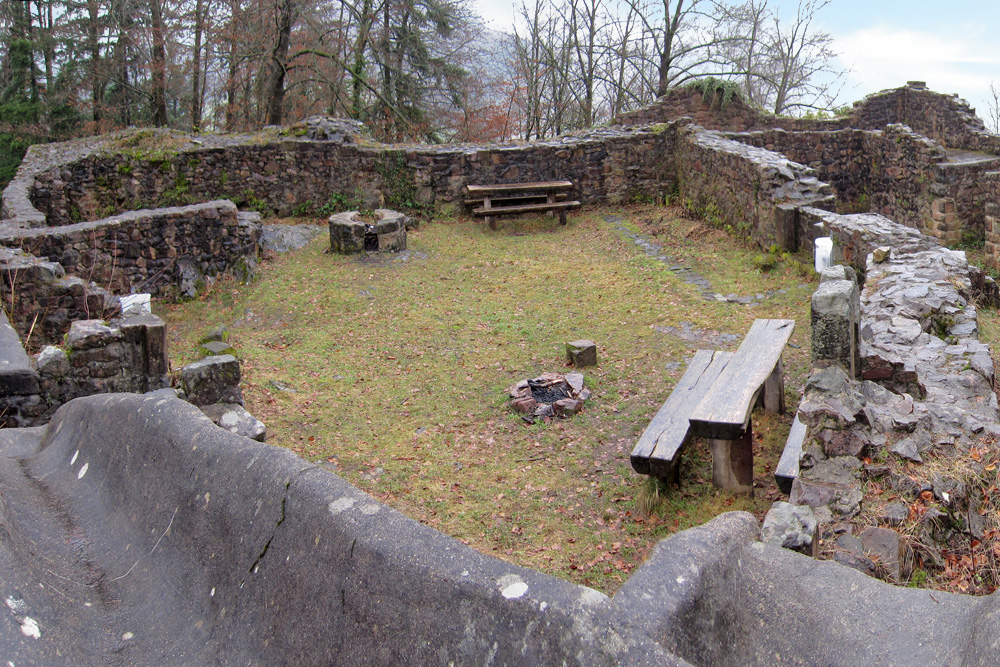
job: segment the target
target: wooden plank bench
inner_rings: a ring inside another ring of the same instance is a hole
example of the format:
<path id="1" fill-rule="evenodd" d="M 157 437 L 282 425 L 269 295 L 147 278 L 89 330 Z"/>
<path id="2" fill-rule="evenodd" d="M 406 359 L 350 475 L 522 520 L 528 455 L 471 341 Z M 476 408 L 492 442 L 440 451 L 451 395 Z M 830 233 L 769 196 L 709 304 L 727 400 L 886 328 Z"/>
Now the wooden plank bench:
<path id="1" fill-rule="evenodd" d="M 794 329 L 793 320 L 756 320 L 737 351 L 726 357 L 726 353 L 699 351 L 686 372 L 633 450 L 630 460 L 635 471 L 675 481 L 680 454 L 689 437 L 695 436 L 707 438 L 713 457 L 713 482 L 717 487 L 738 492 L 752 493 L 753 475 L 752 432 L 751 413 L 760 401 L 768 412 L 784 413 L 784 388 L 781 355 Z M 679 388 L 682 394 L 675 400 L 673 396 Z M 662 435 L 663 448 L 658 447 Z"/>
<path id="2" fill-rule="evenodd" d="M 732 357 L 733 353 L 705 350 L 698 350 L 684 374 L 640 438 L 630 456 L 631 465 L 637 472 L 679 483 L 679 466 L 681 455 L 691 436 L 688 415 L 702 400 L 718 376 Z"/>
<path id="3" fill-rule="evenodd" d="M 808 431 L 807 427 L 796 415 L 789 433 L 781 456 L 774 472 L 775 481 L 780 490 L 787 495 L 791 493 L 792 484 L 799 475 L 802 450 Z"/>
<path id="4" fill-rule="evenodd" d="M 580 201 L 568 201 L 568 194 L 574 187 L 572 181 L 555 181 L 513 184 L 473 185 L 466 186 L 471 202 L 481 202 L 482 205 L 473 209 L 473 215 L 483 216 L 491 229 L 497 229 L 496 220 L 499 215 L 535 213 L 545 212 L 550 218 L 558 211 L 561 225 L 567 224 L 567 211 L 581 206 Z"/>

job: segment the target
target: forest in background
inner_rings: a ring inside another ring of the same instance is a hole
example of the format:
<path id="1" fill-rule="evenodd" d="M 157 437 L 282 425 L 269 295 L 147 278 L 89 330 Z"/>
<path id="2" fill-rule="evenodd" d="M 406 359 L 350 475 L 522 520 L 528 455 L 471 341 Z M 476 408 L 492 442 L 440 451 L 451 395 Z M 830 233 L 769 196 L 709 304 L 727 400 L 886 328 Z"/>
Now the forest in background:
<path id="1" fill-rule="evenodd" d="M 768 0 L 522 0 L 514 24 L 504 31 L 489 30 L 465 0 L 0 0 L 0 187 L 10 180 L 28 145 L 138 126 L 170 127 L 191 131 L 250 131 L 322 114 L 361 120 L 379 141 L 476 142 L 543 139 L 609 121 L 616 114 L 646 105 L 671 88 L 702 77 L 716 77 L 754 106 L 778 114 L 820 113 L 832 104 L 842 73 L 835 71 L 832 37 L 815 27 L 817 15 L 834 0 L 801 0 L 794 12 L 783 14 Z"/>

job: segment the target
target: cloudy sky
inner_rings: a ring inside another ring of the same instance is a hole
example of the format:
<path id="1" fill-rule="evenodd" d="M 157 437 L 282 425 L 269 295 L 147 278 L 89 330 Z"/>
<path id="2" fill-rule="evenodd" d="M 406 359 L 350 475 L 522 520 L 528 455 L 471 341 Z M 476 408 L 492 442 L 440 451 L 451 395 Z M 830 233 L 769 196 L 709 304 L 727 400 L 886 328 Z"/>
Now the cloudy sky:
<path id="1" fill-rule="evenodd" d="M 943 93 L 957 93 L 976 107 L 981 117 L 986 116 L 988 90 L 991 80 L 1000 85 L 1000 50 L 995 36 L 1000 28 L 1000 1 L 991 0 L 833 0 L 819 15 L 818 27 L 834 36 L 842 66 L 851 70 L 838 102 L 850 103 L 870 93 L 903 85 L 910 80 L 926 81 L 930 89 Z M 494 29 L 507 30 L 513 18 L 513 3 L 509 0 L 474 0 L 473 4 Z M 794 12 L 798 0 L 770 0 L 787 14 Z"/>

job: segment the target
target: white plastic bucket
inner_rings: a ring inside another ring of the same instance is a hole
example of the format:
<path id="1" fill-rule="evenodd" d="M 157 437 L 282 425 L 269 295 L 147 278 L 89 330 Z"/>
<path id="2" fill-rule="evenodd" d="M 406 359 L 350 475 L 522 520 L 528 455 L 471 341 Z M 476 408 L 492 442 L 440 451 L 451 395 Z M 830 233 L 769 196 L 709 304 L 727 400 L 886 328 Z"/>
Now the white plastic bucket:
<path id="1" fill-rule="evenodd" d="M 126 295 L 119 298 L 121 309 L 123 315 L 138 314 L 151 314 L 151 295 L 146 293 Z"/>
<path id="2" fill-rule="evenodd" d="M 824 269 L 832 267 L 832 260 L 833 240 L 829 237 L 823 237 L 815 239 L 815 269 L 818 274 Z"/>

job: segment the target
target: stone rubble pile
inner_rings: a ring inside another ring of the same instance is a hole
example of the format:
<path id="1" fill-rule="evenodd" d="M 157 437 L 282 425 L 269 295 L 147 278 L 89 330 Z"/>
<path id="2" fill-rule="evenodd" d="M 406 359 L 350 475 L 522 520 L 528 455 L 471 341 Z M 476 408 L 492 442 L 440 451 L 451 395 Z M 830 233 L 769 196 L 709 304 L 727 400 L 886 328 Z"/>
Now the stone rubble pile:
<path id="1" fill-rule="evenodd" d="M 944 568 L 943 554 L 957 537 L 981 539 L 990 526 L 970 485 L 977 474 L 952 465 L 1000 438 L 1000 407 L 993 389 L 994 370 L 990 346 L 980 342 L 969 267 L 964 253 L 936 247 L 933 241 L 905 233 L 907 229 L 883 219 L 866 229 L 857 216 L 826 216 L 838 225 L 833 233 L 842 259 L 846 248 L 866 253 L 864 290 L 851 289 L 854 271 L 842 266 L 826 272 L 813 300 L 813 338 L 814 370 L 806 386 L 797 418 L 808 427 L 789 501 L 815 509 L 826 555 L 861 571 L 899 583 L 907 580 L 916 562 L 926 569 Z M 874 247 L 895 235 L 901 242 L 890 250 Z M 906 523 L 911 537 L 904 539 L 896 529 Z M 920 465 L 932 457 L 937 464 L 932 471 Z M 771 531 L 780 535 L 788 517 Z"/>

